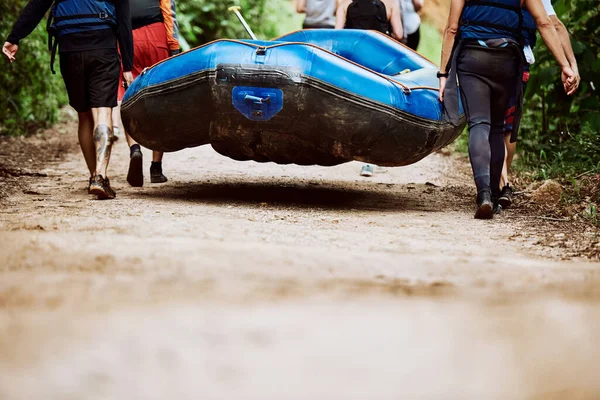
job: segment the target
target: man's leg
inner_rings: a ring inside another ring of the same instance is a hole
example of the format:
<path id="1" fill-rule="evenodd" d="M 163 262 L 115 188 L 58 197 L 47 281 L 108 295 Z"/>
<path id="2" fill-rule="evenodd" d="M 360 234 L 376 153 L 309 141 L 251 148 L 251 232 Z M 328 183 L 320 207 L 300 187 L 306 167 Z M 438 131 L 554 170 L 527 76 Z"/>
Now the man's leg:
<path id="1" fill-rule="evenodd" d="M 79 112 L 78 115 L 79 124 L 78 129 L 78 135 L 80 147 L 84 156 L 86 163 L 90 173 L 90 177 L 94 175 L 96 170 L 96 151 L 93 137 L 94 125 L 93 117 L 91 110 L 86 112 Z"/>
<path id="2" fill-rule="evenodd" d="M 510 143 L 511 133 L 506 133 L 505 131 L 504 138 L 505 146 L 506 150 L 504 164 L 500 184 L 501 193 L 498 201 L 503 208 L 508 208 L 512 205 L 513 197 L 513 191 L 509 181 L 509 177 L 508 177 L 512 162 L 516 153 L 516 143 Z"/>
<path id="3" fill-rule="evenodd" d="M 163 152 L 157 151 L 153 151 L 153 158 L 152 163 L 150 168 L 151 182 L 154 183 L 162 183 L 167 182 L 168 178 L 163 174 L 162 169 L 162 164 Z"/>
<path id="4" fill-rule="evenodd" d="M 109 163 L 113 139 L 112 124 L 112 108 L 108 107 L 98 107 L 91 110 L 93 116 L 94 124 L 93 138 L 96 154 L 96 166 L 95 173 L 90 186 L 90 193 L 98 196 L 98 199 L 111 199 L 117 196 L 111 187 L 107 175 L 107 168 Z"/>

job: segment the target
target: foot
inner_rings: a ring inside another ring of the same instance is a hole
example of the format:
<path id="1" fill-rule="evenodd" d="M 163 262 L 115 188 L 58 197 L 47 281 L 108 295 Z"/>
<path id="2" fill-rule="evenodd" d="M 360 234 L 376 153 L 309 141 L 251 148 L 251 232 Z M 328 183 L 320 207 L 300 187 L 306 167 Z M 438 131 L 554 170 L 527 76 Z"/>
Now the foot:
<path id="1" fill-rule="evenodd" d="M 364 164 L 362 168 L 360 174 L 361 176 L 365 177 L 369 177 L 373 176 L 374 172 L 374 166 L 370 164 Z"/>
<path id="2" fill-rule="evenodd" d="M 477 209 L 474 218 L 479 219 L 493 219 L 493 209 L 494 205 L 492 201 L 490 191 L 484 190 L 478 194 L 477 201 Z"/>
<path id="3" fill-rule="evenodd" d="M 132 146 L 130 157 L 130 161 L 129 166 L 127 177 L 127 181 L 131 186 L 136 187 L 142 187 L 144 182 L 143 171 L 143 155 L 139 147 Z"/>
<path id="4" fill-rule="evenodd" d="M 162 169 L 162 164 L 160 163 L 153 162 L 151 166 L 150 171 L 151 183 L 164 183 L 168 181 L 168 178 L 163 174 Z"/>
<path id="5" fill-rule="evenodd" d="M 498 199 L 498 203 L 505 209 L 509 208 L 512 204 L 514 195 L 512 187 L 508 184 L 507 185 L 503 187 L 499 198 Z"/>
<path id="6" fill-rule="evenodd" d="M 101 175 L 96 174 L 92 178 L 89 191 L 90 194 L 96 195 L 98 200 L 110 199 L 114 199 L 116 197 L 116 193 L 110 185 L 109 179 L 105 178 Z"/>
<path id="7" fill-rule="evenodd" d="M 93 177 L 90 177 L 89 180 L 88 189 L 87 187 L 88 194 L 92 194 L 91 191 L 91 187 L 93 179 Z"/>

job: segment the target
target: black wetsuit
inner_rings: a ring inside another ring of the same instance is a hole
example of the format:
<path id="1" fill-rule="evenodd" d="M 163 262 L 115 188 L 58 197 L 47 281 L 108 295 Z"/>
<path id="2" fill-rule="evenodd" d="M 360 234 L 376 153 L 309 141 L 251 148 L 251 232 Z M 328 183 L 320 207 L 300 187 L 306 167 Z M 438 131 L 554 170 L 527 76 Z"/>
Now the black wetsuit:
<path id="1" fill-rule="evenodd" d="M 469 153 L 475 181 L 479 193 L 486 190 L 490 190 L 494 196 L 498 196 L 500 179 L 505 155 L 504 130 L 504 121 L 505 113 L 517 79 L 519 61 L 514 50 L 507 48 L 499 48 L 485 47 L 479 44 L 465 44 L 457 58 L 457 71 L 463 105 L 469 126 Z"/>

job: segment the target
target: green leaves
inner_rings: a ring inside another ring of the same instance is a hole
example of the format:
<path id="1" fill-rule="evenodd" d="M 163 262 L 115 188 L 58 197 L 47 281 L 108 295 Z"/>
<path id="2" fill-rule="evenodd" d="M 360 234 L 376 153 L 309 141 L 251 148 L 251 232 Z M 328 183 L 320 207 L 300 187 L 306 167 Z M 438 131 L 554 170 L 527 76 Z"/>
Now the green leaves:
<path id="1" fill-rule="evenodd" d="M 9 64 L 5 56 L 1 55 L 0 66 L 0 134 L 11 135 L 32 133 L 41 128 L 50 126 L 57 120 L 60 107 L 67 103 L 67 95 L 60 75 L 53 75 L 50 71 L 49 53 L 47 49 L 47 38 L 45 30 L 45 23 L 42 22 L 27 38 L 21 41 L 15 63 Z M 10 32 L 20 12 L 28 1 L 22 0 L 7 2 L 0 2 L 0 34 L 0 38 L 2 45 Z"/>
<path id="2" fill-rule="evenodd" d="M 576 94 L 570 97 L 565 95 L 560 78 L 560 70 L 550 53 L 541 40 L 535 50 L 536 62 L 531 69 L 531 78 L 525 95 L 524 114 L 522 122 L 520 148 L 525 157 L 521 157 L 521 161 L 540 170 L 542 175 L 552 176 L 562 176 L 597 169 L 600 159 L 600 88 L 600 9 L 595 0 L 559 0 L 554 2 L 555 11 L 572 36 L 572 46 L 577 59 L 582 82 Z"/>

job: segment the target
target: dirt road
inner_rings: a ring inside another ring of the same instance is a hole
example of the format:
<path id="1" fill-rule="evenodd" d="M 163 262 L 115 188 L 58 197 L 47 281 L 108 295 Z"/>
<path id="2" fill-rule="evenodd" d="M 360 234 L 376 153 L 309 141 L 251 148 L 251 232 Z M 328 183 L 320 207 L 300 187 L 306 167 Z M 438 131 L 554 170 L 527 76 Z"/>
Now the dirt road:
<path id="1" fill-rule="evenodd" d="M 115 201 L 94 201 L 87 195 L 83 161 L 70 135 L 59 135 L 69 155 L 45 165 L 40 176 L 27 176 L 3 203 L 0 215 L 0 399 L 399 399 L 600 399 L 597 339 L 600 335 L 600 263 L 565 259 L 565 250 L 537 245 L 541 234 L 536 221 L 513 211 L 491 221 L 474 221 L 470 178 L 464 162 L 438 153 L 411 167 L 380 170 L 370 179 L 358 177 L 358 162 L 330 168 L 233 162 L 204 147 L 165 155 L 168 184 L 129 188 L 125 181 L 128 151 L 124 143 L 118 143 L 111 163 L 112 179 L 119 196 Z"/>

